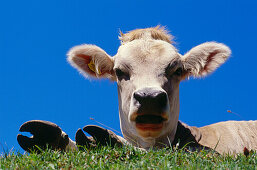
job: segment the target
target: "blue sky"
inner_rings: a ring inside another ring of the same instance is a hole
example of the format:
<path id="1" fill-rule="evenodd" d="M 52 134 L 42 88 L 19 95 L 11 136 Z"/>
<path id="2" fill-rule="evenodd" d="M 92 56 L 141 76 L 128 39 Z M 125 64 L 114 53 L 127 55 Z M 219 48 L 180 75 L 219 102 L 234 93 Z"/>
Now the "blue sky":
<path id="1" fill-rule="evenodd" d="M 257 57 L 256 53 L 257 43 L 257 0 L 218 0 L 214 1 L 198 0 L 161 0 L 157 1 L 151 0 L 132 0 L 128 1 L 110 0 L 106 1 L 64 0 L 25 1 L 11 0 L 0 2 L 0 129 L 0 153 L 5 149 L 14 149 L 22 151 L 17 142 L 16 137 L 20 125 L 26 121 L 34 119 L 48 120 L 58 124 L 73 140 L 77 129 L 89 124 L 97 124 L 90 117 L 119 131 L 118 102 L 116 84 L 107 80 L 93 81 L 87 80 L 68 64 L 66 60 L 66 52 L 73 46 L 85 43 L 96 44 L 105 50 L 111 55 L 115 55 L 119 44 L 118 35 L 119 29 L 125 32 L 137 28 L 151 27 L 160 24 L 166 26 L 176 38 L 176 46 L 182 54 L 199 44 L 208 41 L 215 41 L 224 43 L 232 49 L 232 57 L 213 74 L 203 79 L 191 79 L 180 84 L 180 99 L 181 103 L 180 120 L 192 126 L 202 126 L 221 121 L 232 120 L 257 120 L 257 89 L 256 67 Z M 230 109 L 233 113 L 226 112 Z"/>

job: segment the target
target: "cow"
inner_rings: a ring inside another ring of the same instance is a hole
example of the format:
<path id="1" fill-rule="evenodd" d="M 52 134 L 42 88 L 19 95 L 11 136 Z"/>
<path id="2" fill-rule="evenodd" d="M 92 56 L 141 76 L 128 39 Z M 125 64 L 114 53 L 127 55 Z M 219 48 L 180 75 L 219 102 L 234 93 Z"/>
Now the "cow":
<path id="1" fill-rule="evenodd" d="M 37 120 L 28 121 L 21 126 L 20 131 L 32 132 L 33 136 L 29 138 L 20 134 L 16 138 L 23 149 L 29 151 L 36 145 L 43 147 L 47 145 L 54 149 L 68 150 L 66 149 L 76 149 L 80 146 L 93 147 L 109 144 L 112 146 L 119 146 L 130 145 L 147 150 L 151 148 L 157 149 L 176 146 L 180 148 L 187 147 L 193 151 L 202 149 L 213 150 L 221 154 L 227 153 L 229 154 L 242 153 L 244 148 L 257 150 L 257 121 L 230 121 L 222 122 L 198 128 L 186 124 L 179 121 L 179 85 L 181 81 L 193 77 L 203 77 L 208 75 L 214 71 L 230 57 L 231 53 L 231 49 L 222 43 L 212 42 L 207 42 L 199 45 L 193 48 L 185 54 L 181 55 L 173 44 L 173 38 L 164 27 L 158 26 L 150 28 L 133 30 L 124 34 L 120 33 L 121 44 L 116 55 L 112 57 L 107 54 L 103 49 L 95 45 L 85 44 L 76 46 L 70 49 L 67 55 L 69 63 L 87 78 L 99 79 L 106 78 L 117 82 L 118 88 L 119 112 L 121 129 L 123 137 L 117 135 L 111 131 L 94 125 L 89 125 L 77 131 L 75 139 L 76 142 L 72 141 L 65 132 L 62 131 L 60 127 L 53 123 L 45 121 Z M 90 134 L 93 137 L 88 137 L 84 134 L 83 130 Z"/>

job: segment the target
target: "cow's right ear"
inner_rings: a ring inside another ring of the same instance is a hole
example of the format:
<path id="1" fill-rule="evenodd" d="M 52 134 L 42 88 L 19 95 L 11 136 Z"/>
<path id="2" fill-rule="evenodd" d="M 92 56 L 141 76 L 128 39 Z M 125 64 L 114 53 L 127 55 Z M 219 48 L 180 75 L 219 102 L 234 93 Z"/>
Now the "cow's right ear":
<path id="1" fill-rule="evenodd" d="M 108 78 L 113 79 L 114 75 L 113 69 L 114 65 L 113 59 L 102 49 L 94 45 L 91 45 L 85 44 L 83 45 L 79 45 L 74 47 L 70 49 L 68 53 L 67 52 L 68 59 L 67 59 L 70 64 L 81 72 L 85 77 L 102 78 Z"/>

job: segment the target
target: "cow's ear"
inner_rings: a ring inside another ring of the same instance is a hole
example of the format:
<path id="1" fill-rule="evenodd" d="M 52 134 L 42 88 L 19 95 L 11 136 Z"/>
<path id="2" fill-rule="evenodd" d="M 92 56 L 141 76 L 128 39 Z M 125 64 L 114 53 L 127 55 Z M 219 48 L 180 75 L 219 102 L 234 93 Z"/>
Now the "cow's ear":
<path id="1" fill-rule="evenodd" d="M 112 58 L 102 49 L 94 45 L 89 45 L 85 44 L 83 45 L 79 45 L 72 48 L 70 50 L 67 55 L 69 59 L 67 59 L 70 64 L 81 72 L 85 77 L 102 78 L 104 77 L 113 79 L 113 74 L 114 76 L 113 69 L 114 63 Z"/>
<path id="2" fill-rule="evenodd" d="M 211 42 L 207 42 L 202 44 L 201 44 L 193 48 L 183 56 L 182 57 L 182 62 L 187 76 L 189 76 L 202 77 L 207 75 L 212 72 L 227 60 L 231 53 L 231 50 L 225 45 L 221 43 Z"/>

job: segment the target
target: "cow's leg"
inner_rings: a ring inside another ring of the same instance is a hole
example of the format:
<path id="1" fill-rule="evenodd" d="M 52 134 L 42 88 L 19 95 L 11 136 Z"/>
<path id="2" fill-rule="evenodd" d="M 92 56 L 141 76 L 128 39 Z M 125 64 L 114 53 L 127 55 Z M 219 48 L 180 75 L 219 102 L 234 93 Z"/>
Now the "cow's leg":
<path id="1" fill-rule="evenodd" d="M 78 129 L 77 133 L 76 131 L 75 141 L 76 139 L 76 144 L 80 146 L 92 147 L 101 146 L 109 146 L 114 147 L 115 145 L 119 147 L 123 146 L 123 144 L 125 144 L 122 137 L 117 136 L 116 134 L 111 131 L 95 125 L 88 125 L 84 127 L 83 130 L 92 136 L 93 137 L 87 137 L 82 130 L 82 129 Z"/>
<path id="2" fill-rule="evenodd" d="M 93 137 L 87 137 L 80 128 L 76 133 L 76 143 L 70 139 L 66 133 L 62 131 L 62 129 L 57 125 L 51 122 L 39 120 L 32 120 L 22 124 L 19 130 L 21 132 L 30 132 L 33 136 L 29 137 L 18 134 L 17 139 L 20 146 L 26 151 L 30 152 L 34 150 L 39 153 L 41 149 L 43 150 L 47 148 L 59 150 L 77 149 L 77 145 L 89 148 L 94 148 L 100 146 L 105 146 L 110 145 L 108 146 L 114 147 L 115 145 L 120 147 L 124 144 L 126 144 L 126 140 L 119 136 L 118 136 L 111 131 L 98 126 L 92 125 L 86 126 L 82 129 Z"/>
<path id="3" fill-rule="evenodd" d="M 66 133 L 62 131 L 60 127 L 53 123 L 47 121 L 37 120 L 32 120 L 22 124 L 19 130 L 21 132 L 30 132 L 33 136 L 29 137 L 18 134 L 17 139 L 18 142 L 21 147 L 26 151 L 30 152 L 34 150 L 37 152 L 40 152 L 40 149 L 45 149 L 48 147 L 52 149 L 62 150 L 71 149 L 75 149 L 77 148 L 75 142 L 70 139 Z"/>

